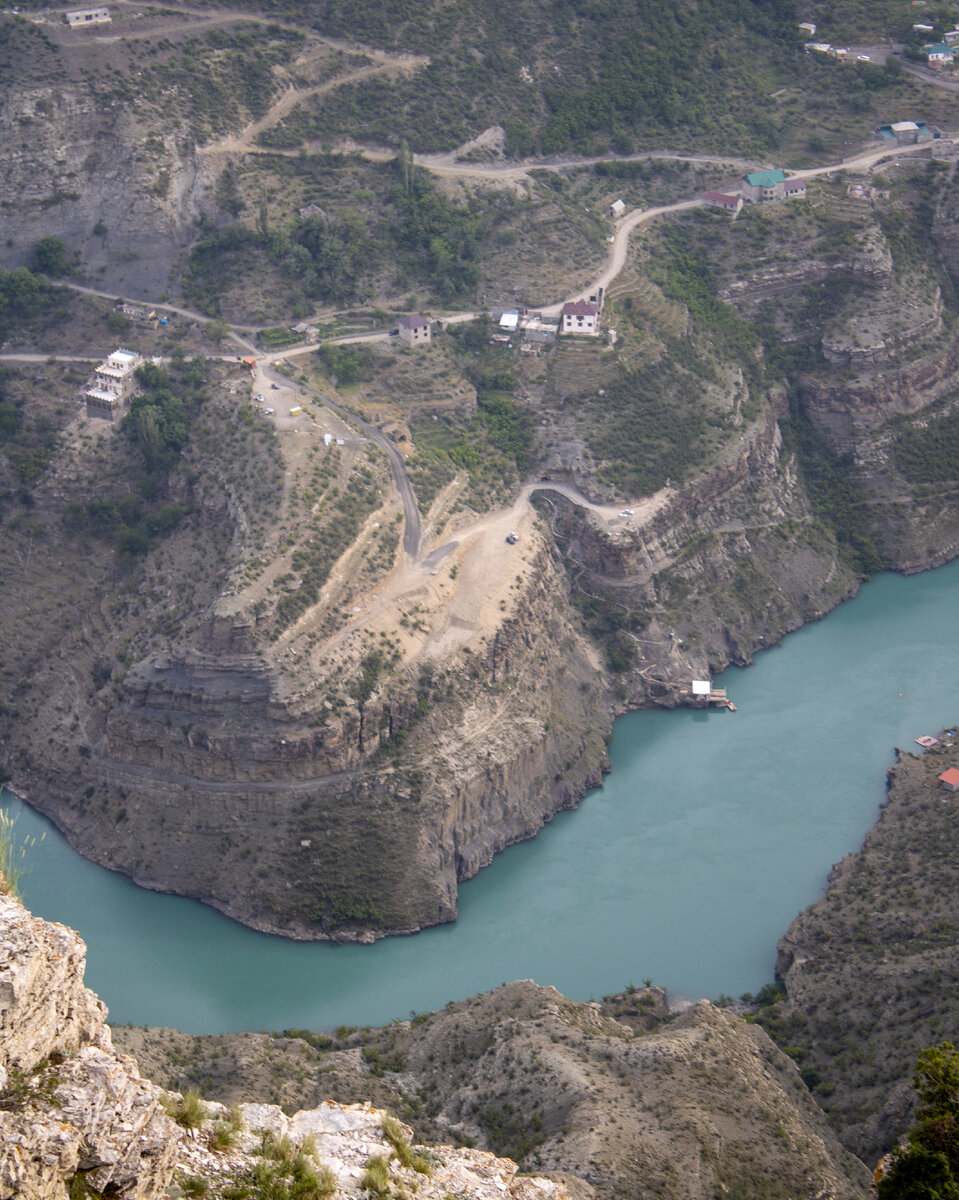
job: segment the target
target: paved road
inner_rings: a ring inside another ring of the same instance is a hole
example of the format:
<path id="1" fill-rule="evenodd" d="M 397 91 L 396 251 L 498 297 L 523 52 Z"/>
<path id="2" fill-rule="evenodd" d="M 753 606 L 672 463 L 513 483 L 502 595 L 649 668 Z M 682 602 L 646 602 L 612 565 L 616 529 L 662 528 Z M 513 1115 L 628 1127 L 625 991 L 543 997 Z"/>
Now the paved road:
<path id="1" fill-rule="evenodd" d="M 0 361 L 23 362 L 46 363 L 53 359 L 59 362 L 81 362 L 88 363 L 102 361 L 100 356 L 93 357 L 89 355 L 77 355 L 22 353 L 2 353 L 0 357 Z"/>
<path id="2" fill-rule="evenodd" d="M 390 465 L 395 485 L 400 496 L 404 517 L 403 549 L 414 562 L 421 556 L 422 538 L 420 514 L 403 456 L 391 439 L 380 430 L 310 385 L 297 381 L 296 386 L 310 393 L 345 419 L 362 429 L 375 444 L 385 453 Z M 260 369 L 267 378 L 286 387 L 290 386 L 290 379 L 273 368 L 273 359 L 260 361 Z"/>
<path id="3" fill-rule="evenodd" d="M 403 457 L 392 440 L 375 427 L 313 388 L 299 384 L 339 414 L 360 427 L 387 456 L 404 512 L 403 550 L 415 562 L 422 552 L 422 535 L 420 515 Z M 658 217 L 701 207 L 701 199 L 695 198 L 646 210 L 634 209 L 617 223 L 607 265 L 597 280 L 574 295 L 572 299 L 607 288 L 623 268 L 628 250 L 629 235 L 639 226 Z M 886 159 L 924 151 L 928 145 L 874 149 L 827 166 L 789 172 L 790 177 L 809 179 L 844 169 L 866 169 Z M 257 357 L 264 373 L 269 378 L 288 386 L 289 380 L 273 368 L 274 364 L 311 349 L 308 343 L 265 354 L 249 342 L 234 326 L 228 335 L 240 346 Z M 595 506 L 566 485 L 531 485 L 524 488 L 521 499 L 527 501 L 532 490 L 558 490 L 575 502 L 610 517 L 608 506 Z M 167 303 L 149 301 L 151 306 L 202 323 L 210 320 L 205 314 Z M 389 337 L 387 331 L 329 339 L 340 344 L 383 341 Z M 83 294 L 112 299 L 115 295 L 64 280 L 62 285 Z M 456 323 L 475 319 L 478 313 L 465 311 L 445 316 L 445 322 Z M 5 359 L 24 361 L 47 361 L 48 355 L 1 355 Z M 541 308 L 546 315 L 557 316 L 566 302 L 562 300 Z M 69 361 L 91 361 L 80 357 L 58 356 Z M 707 161 L 735 161 L 715 158 Z M 552 160 L 558 170 L 560 160 Z"/>

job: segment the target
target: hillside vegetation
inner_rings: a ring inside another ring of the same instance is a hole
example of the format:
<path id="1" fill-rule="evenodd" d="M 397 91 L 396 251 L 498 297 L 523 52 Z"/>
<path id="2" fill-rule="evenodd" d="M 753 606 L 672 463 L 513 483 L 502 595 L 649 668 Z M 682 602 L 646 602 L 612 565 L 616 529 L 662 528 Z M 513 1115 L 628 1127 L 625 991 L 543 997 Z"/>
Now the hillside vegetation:
<path id="1" fill-rule="evenodd" d="M 767 1029 L 798 1061 L 804 1078 L 844 1142 L 868 1162 L 890 1149 L 907 1129 L 914 1099 L 909 1082 L 918 1051 L 954 1035 L 959 917 L 959 842 L 956 798 L 938 783 L 940 773 L 959 764 L 959 742 L 947 732 L 937 747 L 921 754 L 903 753 L 889 774 L 888 795 L 879 820 L 859 852 L 846 857 L 833 871 L 825 897 L 797 918 L 781 941 L 777 969 L 785 984 L 785 999 L 762 1019 Z"/>

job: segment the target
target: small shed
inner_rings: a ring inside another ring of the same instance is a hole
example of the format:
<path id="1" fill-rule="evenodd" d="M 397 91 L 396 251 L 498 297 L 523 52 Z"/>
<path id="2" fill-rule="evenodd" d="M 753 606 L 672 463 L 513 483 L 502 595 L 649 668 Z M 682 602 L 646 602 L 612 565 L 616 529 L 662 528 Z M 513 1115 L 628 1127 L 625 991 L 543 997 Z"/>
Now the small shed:
<path id="1" fill-rule="evenodd" d="M 620 217 L 625 213 L 626 209 L 625 202 L 620 198 L 618 198 L 609 205 L 609 215 L 615 219 Z"/>
<path id="2" fill-rule="evenodd" d="M 949 791 L 954 792 L 959 791 L 959 771 L 955 768 L 949 768 L 938 777 L 944 788 Z"/>
<path id="3" fill-rule="evenodd" d="M 712 687 L 711 680 L 693 680 L 691 689 L 694 696 L 709 696 Z"/>

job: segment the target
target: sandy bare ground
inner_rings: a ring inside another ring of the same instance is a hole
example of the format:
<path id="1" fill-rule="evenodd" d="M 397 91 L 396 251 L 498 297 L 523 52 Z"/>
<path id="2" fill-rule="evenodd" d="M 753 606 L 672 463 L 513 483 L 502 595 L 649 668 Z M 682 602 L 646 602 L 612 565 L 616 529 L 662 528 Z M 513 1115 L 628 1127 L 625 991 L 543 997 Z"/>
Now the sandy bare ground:
<path id="1" fill-rule="evenodd" d="M 446 533 L 416 559 L 402 562 L 368 594 L 354 601 L 354 617 L 322 647 L 322 655 L 332 657 L 361 630 L 379 638 L 380 632 L 399 640 L 406 661 L 439 659 L 467 646 L 477 646 L 492 638 L 521 595 L 528 568 L 541 547 L 544 534 L 530 501 L 534 492 L 559 493 L 585 509 L 599 526 L 611 530 L 639 527 L 651 520 L 675 493 L 667 488 L 644 500 L 625 518 L 615 506 L 593 504 L 573 487 L 555 483 L 531 483 L 524 486 L 511 507 L 495 511 Z M 279 641 L 280 648 L 298 640 L 312 625 L 309 613 Z M 513 545 L 505 539 L 515 531 L 519 540 Z"/>

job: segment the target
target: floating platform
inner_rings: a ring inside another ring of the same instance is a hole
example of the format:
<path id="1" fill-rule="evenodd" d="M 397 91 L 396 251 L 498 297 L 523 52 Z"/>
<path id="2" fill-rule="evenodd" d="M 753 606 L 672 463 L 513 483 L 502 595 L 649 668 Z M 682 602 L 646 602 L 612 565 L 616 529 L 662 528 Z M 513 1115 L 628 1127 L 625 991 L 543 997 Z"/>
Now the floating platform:
<path id="1" fill-rule="evenodd" d="M 728 698 L 726 689 L 716 689 L 712 688 L 707 692 L 694 692 L 684 688 L 679 694 L 685 704 L 690 707 L 712 707 L 723 708 L 733 712 L 737 711 L 735 704 Z"/>

